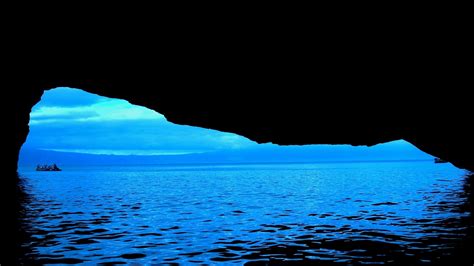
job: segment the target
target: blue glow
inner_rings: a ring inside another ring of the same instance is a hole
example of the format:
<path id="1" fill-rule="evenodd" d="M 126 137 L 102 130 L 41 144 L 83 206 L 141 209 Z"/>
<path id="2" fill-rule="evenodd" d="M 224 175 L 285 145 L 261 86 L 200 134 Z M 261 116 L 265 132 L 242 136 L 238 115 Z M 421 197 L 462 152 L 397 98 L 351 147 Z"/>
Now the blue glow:
<path id="1" fill-rule="evenodd" d="M 472 176 L 450 164 L 435 164 L 432 157 L 422 152 L 406 141 L 400 140 L 371 147 L 343 145 L 280 146 L 272 144 L 259 144 L 235 134 L 169 123 L 164 116 L 146 108 L 132 105 L 123 100 L 111 99 L 68 88 L 47 91 L 31 113 L 30 134 L 21 151 L 18 172 L 26 194 L 21 211 L 22 222 L 21 227 L 26 236 L 19 241 L 25 252 L 26 265 L 76 263 L 109 265 L 124 264 L 237 265 L 282 262 L 305 264 L 344 265 L 375 264 L 412 265 L 448 262 L 459 253 L 457 246 L 471 247 L 472 215 L 469 200 L 472 196 Z M 37 163 L 58 163 L 63 171 L 37 171 Z"/>

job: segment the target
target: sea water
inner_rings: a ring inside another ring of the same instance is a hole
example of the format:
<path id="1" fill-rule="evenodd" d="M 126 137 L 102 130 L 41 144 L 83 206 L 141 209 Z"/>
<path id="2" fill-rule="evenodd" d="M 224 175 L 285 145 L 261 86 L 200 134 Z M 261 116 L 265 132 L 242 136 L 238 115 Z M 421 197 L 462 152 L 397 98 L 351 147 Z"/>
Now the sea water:
<path id="1" fill-rule="evenodd" d="M 375 162 L 292 164 L 181 165 L 109 166 L 82 167 L 62 166 L 63 172 L 36 172 L 33 167 L 20 167 L 19 172 L 29 199 L 25 204 L 23 216 L 24 228 L 29 237 L 22 246 L 28 251 L 24 258 L 43 263 L 119 264 L 124 263 L 185 265 L 236 264 L 301 262 L 302 264 L 323 262 L 329 264 L 430 264 L 455 256 L 470 236 L 472 222 L 469 204 L 470 192 L 467 172 L 456 168 L 450 164 L 435 164 L 430 161 L 403 162 Z"/>

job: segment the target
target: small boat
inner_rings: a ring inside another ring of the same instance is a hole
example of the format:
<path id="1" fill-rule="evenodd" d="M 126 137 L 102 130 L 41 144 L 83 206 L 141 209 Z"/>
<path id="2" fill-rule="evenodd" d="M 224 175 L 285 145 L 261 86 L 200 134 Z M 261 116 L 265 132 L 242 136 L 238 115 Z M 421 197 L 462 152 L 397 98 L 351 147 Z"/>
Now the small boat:
<path id="1" fill-rule="evenodd" d="M 440 158 L 436 157 L 434 159 L 434 163 L 446 163 L 448 162 Z"/>
<path id="2" fill-rule="evenodd" d="M 61 169 L 55 164 L 51 165 L 38 165 L 37 164 L 36 171 L 61 171 Z"/>

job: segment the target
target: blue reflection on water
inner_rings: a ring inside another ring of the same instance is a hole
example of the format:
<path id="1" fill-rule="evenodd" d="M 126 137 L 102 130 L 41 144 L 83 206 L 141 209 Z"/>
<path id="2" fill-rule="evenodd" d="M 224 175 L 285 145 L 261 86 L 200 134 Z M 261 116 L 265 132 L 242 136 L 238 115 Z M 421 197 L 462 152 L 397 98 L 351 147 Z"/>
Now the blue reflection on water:
<path id="1" fill-rule="evenodd" d="M 20 169 L 20 174 L 28 185 L 28 192 L 33 200 L 27 207 L 26 222 L 33 240 L 23 244 L 33 251 L 29 255 L 44 263 L 131 263 L 156 263 L 239 264 L 257 262 L 301 262 L 322 261 L 328 263 L 425 263 L 436 262 L 456 252 L 471 226 L 464 221 L 472 214 L 466 209 L 465 172 L 447 164 L 434 164 L 430 162 L 381 162 L 375 163 L 277 164 L 160 166 L 95 167 L 65 168 L 63 172 L 35 172 L 28 169 Z"/>

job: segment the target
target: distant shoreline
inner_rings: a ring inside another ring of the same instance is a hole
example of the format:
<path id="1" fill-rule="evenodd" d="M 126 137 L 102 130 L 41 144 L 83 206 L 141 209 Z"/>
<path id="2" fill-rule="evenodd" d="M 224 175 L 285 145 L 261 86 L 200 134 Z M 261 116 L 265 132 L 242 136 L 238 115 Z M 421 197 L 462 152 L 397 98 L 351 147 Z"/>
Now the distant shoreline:
<path id="1" fill-rule="evenodd" d="M 212 166 L 217 165 L 221 166 L 226 165 L 276 165 L 299 164 L 341 164 L 348 163 L 346 164 L 369 163 L 386 163 L 409 162 L 432 162 L 432 159 L 401 159 L 397 160 L 348 160 L 326 161 L 310 161 L 268 162 L 225 162 L 193 163 L 145 163 L 141 164 L 133 163 L 128 164 L 126 163 L 107 163 L 101 164 L 100 162 L 96 164 L 65 164 L 60 166 L 73 167 L 85 167 L 118 166 L 122 167 L 145 166 L 165 166 L 163 167 L 171 166 Z M 36 165 L 18 165 L 18 168 L 27 168 L 36 167 Z"/>

